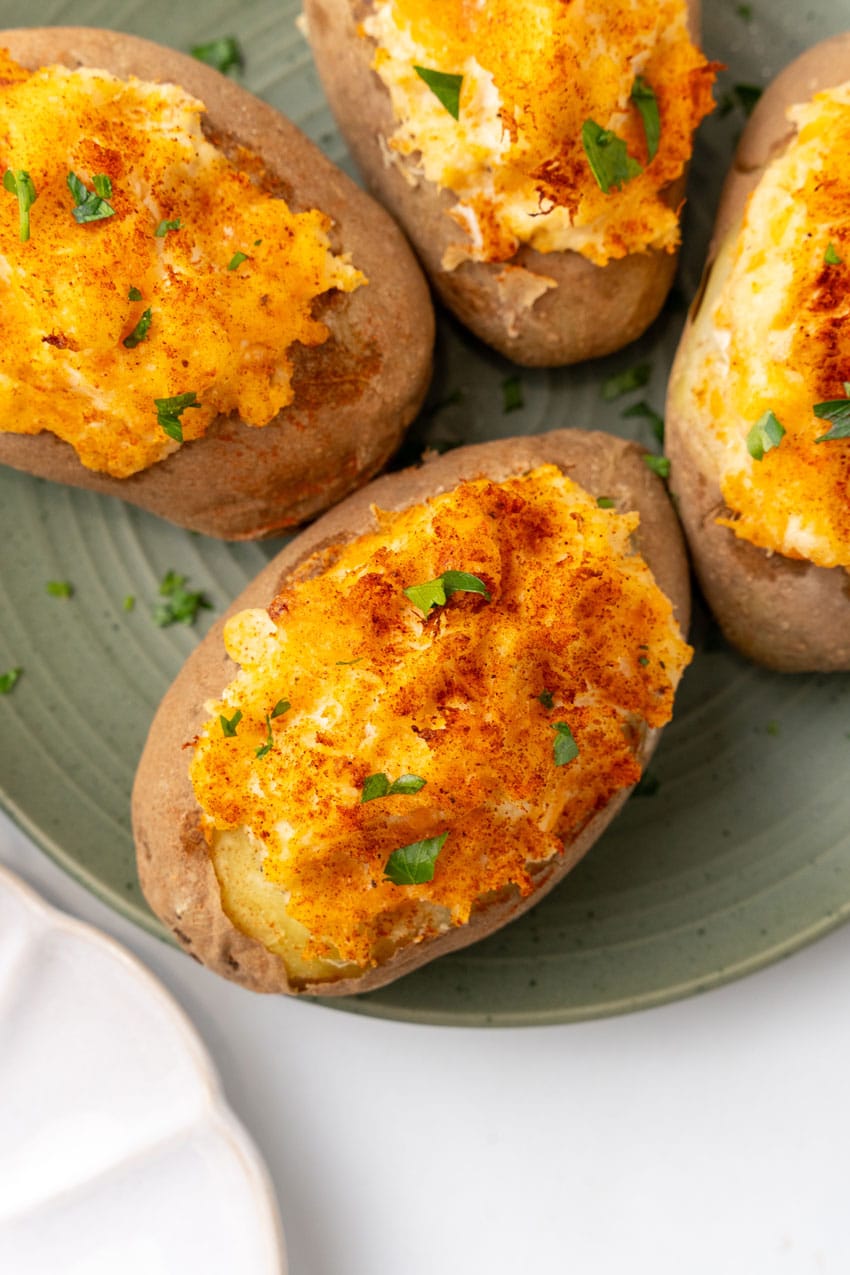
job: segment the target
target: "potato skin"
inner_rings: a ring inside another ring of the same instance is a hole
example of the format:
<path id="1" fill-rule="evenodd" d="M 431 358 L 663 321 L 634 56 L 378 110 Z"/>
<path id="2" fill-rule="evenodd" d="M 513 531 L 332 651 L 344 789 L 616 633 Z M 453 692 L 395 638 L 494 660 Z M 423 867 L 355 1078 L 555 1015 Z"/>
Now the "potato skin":
<path id="1" fill-rule="evenodd" d="M 644 464 L 639 446 L 608 435 L 570 430 L 469 446 L 425 462 L 422 466 L 382 477 L 328 513 L 284 549 L 242 593 L 190 657 L 163 700 L 151 726 L 135 780 L 132 808 L 140 881 L 149 904 L 188 952 L 217 972 L 256 991 L 338 995 L 373 990 L 440 955 L 482 938 L 529 908 L 565 876 L 590 847 L 624 803 L 630 790 L 619 792 L 555 861 L 541 867 L 534 893 L 523 900 L 511 894 L 473 912 L 470 922 L 430 941 L 402 949 L 389 961 L 357 978 L 295 987 L 289 983 L 283 961 L 234 927 L 221 909 L 219 889 L 200 827 L 200 814 L 188 776 L 188 757 L 182 746 L 200 731 L 208 716 L 204 703 L 218 696 L 237 671 L 223 647 L 222 630 L 228 616 L 247 607 L 267 606 L 286 579 L 315 551 L 375 529 L 372 503 L 386 510 L 401 510 L 454 487 L 462 480 L 486 476 L 498 481 L 544 463 L 554 463 L 593 494 L 612 496 L 621 512 L 637 509 L 642 519 L 635 540 L 663 591 L 672 600 L 683 633 L 688 628 L 690 600 L 688 571 L 680 529 L 662 483 Z M 660 732 L 649 730 L 637 748 L 642 764 L 651 755 Z"/>
<path id="2" fill-rule="evenodd" d="M 697 575 L 708 602 L 729 641 L 753 661 L 780 672 L 833 671 L 850 670 L 850 575 L 842 568 L 829 569 L 769 553 L 739 538 L 715 520 L 727 511 L 711 459 L 699 440 L 705 424 L 695 413 L 687 394 L 696 335 L 707 288 L 719 287 L 728 253 L 721 252 L 737 234 L 747 200 L 771 159 L 781 153 L 794 135 L 785 113 L 792 104 L 808 100 L 816 91 L 840 84 L 850 76 L 850 37 L 849 33 L 821 42 L 796 59 L 775 79 L 760 100 L 742 136 L 723 190 L 702 287 L 692 309 L 675 359 L 669 384 L 666 413 L 666 449 L 671 462 L 670 486 L 676 497 Z"/>
<path id="3" fill-rule="evenodd" d="M 217 417 L 206 434 L 143 472 L 122 480 L 85 469 L 70 446 L 47 432 L 33 437 L 0 432 L 0 463 L 47 478 L 117 496 L 190 529 L 227 540 L 252 539 L 274 535 L 317 514 L 363 483 L 384 465 L 421 405 L 430 377 L 435 322 L 427 286 L 403 236 L 387 214 L 328 160 L 297 128 L 268 105 L 198 60 L 128 34 L 85 28 L 36 28 L 0 32 L 0 42 L 20 63 L 31 68 L 50 63 L 93 66 L 119 75 L 175 82 L 204 101 L 209 111 L 203 122 L 223 151 L 234 159 L 240 145 L 258 154 L 289 204 L 299 212 L 316 206 L 334 219 L 333 247 L 348 252 L 370 282 L 350 294 L 330 294 L 318 311 L 332 332 L 327 342 L 315 348 L 294 347 L 296 400 L 265 428 L 248 427 L 234 415 Z"/>
<path id="4" fill-rule="evenodd" d="M 510 263 L 465 262 L 452 271 L 443 270 L 442 259 L 448 244 L 464 242 L 463 232 L 444 212 L 455 203 L 452 195 L 425 181 L 411 187 L 395 164 L 386 163 L 379 141 L 394 132 L 395 123 L 389 94 L 371 67 L 372 43 L 356 35 L 356 26 L 373 6 L 369 0 L 304 0 L 311 44 L 324 89 L 337 122 L 370 189 L 404 226 L 440 298 L 477 336 L 514 362 L 528 366 L 562 366 L 614 352 L 639 337 L 659 314 L 675 275 L 678 254 L 657 250 L 633 254 L 600 267 L 574 251 L 543 254 L 524 244 Z M 530 305 L 513 292 L 545 275 L 557 283 Z M 668 188 L 664 198 L 674 209 L 682 202 L 685 186 L 684 176 Z M 691 33 L 699 34 L 699 0 L 689 0 Z M 511 267 L 512 287 L 507 290 L 498 282 L 506 267 Z"/>

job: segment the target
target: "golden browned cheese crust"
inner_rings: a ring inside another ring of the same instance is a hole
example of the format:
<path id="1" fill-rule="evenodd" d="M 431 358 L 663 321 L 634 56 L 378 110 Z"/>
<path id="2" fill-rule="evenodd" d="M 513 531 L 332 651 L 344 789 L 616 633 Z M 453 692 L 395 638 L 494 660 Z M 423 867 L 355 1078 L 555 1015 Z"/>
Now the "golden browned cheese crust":
<path id="1" fill-rule="evenodd" d="M 531 366 L 561 366 L 604 355 L 634 341 L 658 315 L 674 278 L 677 254 L 657 249 L 628 255 L 599 267 L 576 251 L 542 253 L 524 244 L 508 263 L 466 261 L 451 271 L 442 266 L 446 250 L 464 239 L 462 230 L 445 212 L 455 203 L 453 195 L 426 181 L 411 185 L 396 163 L 387 163 L 383 140 L 392 135 L 396 124 L 389 95 L 372 67 L 373 45 L 357 35 L 357 25 L 374 7 L 366 0 L 304 0 L 310 41 L 328 100 L 355 159 L 374 195 L 394 213 L 409 235 L 441 300 L 479 337 L 516 363 Z M 684 196 L 685 175 L 671 184 L 662 196 L 671 208 L 678 209 Z M 688 7 L 692 37 L 698 39 L 699 0 L 690 0 Z M 552 280 L 556 286 L 542 285 L 541 280 Z"/>
<path id="2" fill-rule="evenodd" d="M 841 35 L 818 44 L 790 64 L 765 91 L 741 139 L 722 194 L 701 292 L 694 304 L 674 362 L 669 385 L 666 416 L 666 449 L 671 461 L 670 488 L 674 491 L 700 585 L 727 638 L 750 659 L 781 672 L 850 670 L 850 574 L 841 567 L 827 568 L 769 553 L 736 537 L 731 529 L 716 522 L 727 514 L 718 479 L 698 438 L 703 424 L 692 412 L 686 392 L 694 361 L 694 326 L 713 266 L 723 244 L 738 230 L 746 203 L 770 161 L 784 150 L 794 133 L 785 113 L 792 105 L 809 100 L 815 92 L 835 86 L 850 78 L 850 35 Z"/>
<path id="3" fill-rule="evenodd" d="M 274 535 L 315 515 L 366 481 L 386 463 L 421 404 L 430 377 L 433 340 L 433 314 L 426 284 L 404 239 L 390 218 L 275 110 L 199 61 L 142 39 L 114 32 L 77 28 L 45 28 L 0 32 L 0 42 L 21 65 L 31 68 L 50 63 L 101 68 L 121 77 L 173 81 L 206 103 L 205 131 L 235 163 L 242 147 L 256 155 L 294 211 L 318 207 L 333 219 L 333 249 L 347 253 L 370 282 L 352 294 L 331 294 L 319 303 L 318 312 L 332 334 L 324 346 L 294 349 L 294 402 L 264 429 L 251 429 L 233 415 L 215 419 L 206 436 L 139 474 L 119 480 L 85 469 L 69 446 L 48 434 L 25 436 L 0 433 L 0 463 L 58 481 L 114 495 L 196 531 L 226 539 L 250 539 Z"/>
<path id="4" fill-rule="evenodd" d="M 268 605 L 283 582 L 317 551 L 376 528 L 372 504 L 389 511 L 403 509 L 456 486 L 461 480 L 487 477 L 497 481 L 552 462 L 592 494 L 613 497 L 620 512 L 635 510 L 641 515 L 635 546 L 649 565 L 661 590 L 672 600 L 680 627 L 686 631 L 689 617 L 689 578 L 678 525 L 661 482 L 647 468 L 636 445 L 602 434 L 560 430 L 547 435 L 499 441 L 461 449 L 425 463 L 422 467 L 383 477 L 332 510 L 283 550 L 243 593 L 195 651 L 165 697 L 151 727 L 133 788 L 133 821 L 141 883 L 149 903 L 187 951 L 219 973 L 258 991 L 338 995 L 369 990 L 384 984 L 435 957 L 479 939 L 519 915 L 562 879 L 595 841 L 625 801 L 629 790 L 621 791 L 554 860 L 541 866 L 532 894 L 520 900 L 513 892 L 474 911 L 469 923 L 428 942 L 400 949 L 387 963 L 370 969 L 360 978 L 290 987 L 283 961 L 235 928 L 221 909 L 219 889 L 201 829 L 200 814 L 189 779 L 185 743 L 198 733 L 208 716 L 206 706 L 234 676 L 235 666 L 224 653 L 222 630 L 227 617 L 246 608 Z M 642 765 L 654 749 L 658 732 L 646 732 L 636 749 Z"/>

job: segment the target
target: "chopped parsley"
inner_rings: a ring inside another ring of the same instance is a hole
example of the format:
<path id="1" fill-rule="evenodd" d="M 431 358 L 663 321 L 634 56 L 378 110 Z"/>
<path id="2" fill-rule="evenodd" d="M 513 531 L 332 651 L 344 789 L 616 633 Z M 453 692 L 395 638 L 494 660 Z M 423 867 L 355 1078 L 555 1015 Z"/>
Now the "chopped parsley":
<path id="1" fill-rule="evenodd" d="M 772 411 L 767 410 L 752 427 L 748 433 L 746 439 L 747 448 L 750 455 L 756 461 L 762 461 L 766 453 L 779 445 L 786 431 Z"/>
<path id="2" fill-rule="evenodd" d="M 123 604 L 123 610 L 126 612 L 131 612 L 135 606 L 135 596 L 129 594 L 124 597 Z"/>
<path id="3" fill-rule="evenodd" d="M 180 218 L 169 220 L 162 220 L 157 226 L 154 232 L 155 237 L 160 238 L 164 238 L 170 231 L 177 231 L 182 228 L 182 224 Z"/>
<path id="4" fill-rule="evenodd" d="M 361 796 L 361 804 L 378 798 L 395 795 L 411 795 L 420 791 L 426 784 L 426 780 L 419 776 L 412 774 L 406 774 L 391 783 L 386 774 L 381 772 L 368 776 L 363 785 Z"/>
<path id="5" fill-rule="evenodd" d="M 614 499 L 606 496 L 602 496 L 597 498 L 596 502 L 598 507 L 602 509 L 609 509 L 614 508 L 616 503 Z"/>
<path id="6" fill-rule="evenodd" d="M 187 578 L 169 569 L 160 585 L 159 594 L 164 600 L 156 604 L 153 611 L 154 622 L 160 627 L 166 627 L 176 622 L 193 625 L 201 609 L 211 609 L 211 604 L 201 591 L 190 591 L 185 588 Z"/>
<path id="7" fill-rule="evenodd" d="M 621 415 L 625 418 L 638 418 L 645 419 L 649 425 L 658 443 L 664 443 L 664 418 L 658 413 L 645 401 L 641 400 L 623 411 Z"/>
<path id="8" fill-rule="evenodd" d="M 650 162 L 657 154 L 660 137 L 660 117 L 657 99 L 653 89 L 642 76 L 637 76 L 634 82 L 630 97 L 640 113 L 644 129 L 648 151 L 648 155 Z"/>
<path id="9" fill-rule="evenodd" d="M 594 120 L 588 118 L 582 126 L 582 142 L 592 173 L 603 193 L 608 194 L 613 188 L 618 188 L 642 173 L 642 166 L 632 157 L 628 155 L 626 142 L 611 131 L 600 127 Z"/>
<path id="10" fill-rule="evenodd" d="M 843 260 L 837 251 L 832 241 L 830 241 L 827 247 L 824 257 L 824 263 L 828 265 L 838 265 L 843 264 Z"/>
<path id="11" fill-rule="evenodd" d="M 69 171 L 66 181 L 75 202 L 73 215 L 77 223 L 81 225 L 109 218 L 115 215 L 115 211 L 111 204 L 107 202 L 112 193 L 112 183 L 108 176 L 101 174 L 95 175 L 93 179 L 94 190 L 90 190 L 75 173 Z"/>
<path id="12" fill-rule="evenodd" d="M 142 292 L 134 286 L 131 286 L 128 293 L 128 300 L 136 302 L 140 301 L 144 298 Z"/>
<path id="13" fill-rule="evenodd" d="M 832 422 L 833 426 L 827 433 L 816 438 L 816 442 L 832 441 L 850 437 L 850 382 L 844 382 L 845 394 L 849 396 L 844 399 L 832 400 L 817 404 L 813 408 L 814 414 L 820 419 L 824 419 Z"/>
<path id="14" fill-rule="evenodd" d="M 72 584 L 66 581 L 48 581 L 46 585 L 46 590 L 48 594 L 55 597 L 70 598 L 74 592 Z"/>
<path id="15" fill-rule="evenodd" d="M 15 667 L 0 675 L 0 694 L 9 694 L 13 689 L 23 673 L 23 669 L 19 667 Z"/>
<path id="16" fill-rule="evenodd" d="M 433 879 L 436 860 L 449 834 L 446 832 L 399 848 L 390 855 L 385 866 L 385 876 L 395 884 L 400 885 L 427 883 Z"/>
<path id="17" fill-rule="evenodd" d="M 606 401 L 611 401 L 625 394 L 646 386 L 651 376 L 651 364 L 644 362 L 609 377 L 602 383 L 600 391 L 602 398 Z"/>
<path id="18" fill-rule="evenodd" d="M 551 710 L 554 706 L 554 699 L 551 692 L 545 688 L 539 695 L 538 698 L 540 702 L 547 710 Z"/>
<path id="19" fill-rule="evenodd" d="M 122 344 L 128 349 L 134 349 L 147 338 L 152 319 L 152 312 L 150 308 L 146 308 L 143 312 L 139 320 L 131 332 L 123 340 Z"/>
<path id="20" fill-rule="evenodd" d="M 231 259 L 227 267 L 228 271 L 235 271 L 244 262 L 249 259 L 248 255 L 238 250 Z"/>
<path id="21" fill-rule="evenodd" d="M 469 592 L 481 595 L 489 602 L 491 598 L 484 582 L 474 575 L 458 571 L 446 571 L 438 578 L 403 589 L 404 595 L 427 616 L 433 607 L 445 605 L 449 597 L 456 592 Z"/>
<path id="22" fill-rule="evenodd" d="M 268 713 L 265 717 L 267 734 L 265 743 L 256 749 L 255 754 L 256 758 L 261 758 L 267 755 L 274 748 L 274 738 L 271 726 L 271 719 Z"/>
<path id="23" fill-rule="evenodd" d="M 719 114 L 721 118 L 727 116 L 737 107 L 748 119 L 764 91 L 761 86 L 746 83 L 737 83 L 728 91 L 724 94 L 719 103 Z"/>
<path id="24" fill-rule="evenodd" d="M 510 376 L 502 381 L 503 401 L 503 412 L 506 414 L 524 407 L 524 399 L 522 381 L 518 376 Z"/>
<path id="25" fill-rule="evenodd" d="M 555 765 L 560 766 L 567 764 L 578 756 L 579 750 L 570 728 L 566 722 L 552 723 L 552 729 L 556 732 L 553 749 Z"/>
<path id="26" fill-rule="evenodd" d="M 197 400 L 196 392 L 188 392 L 169 398 L 155 399 L 154 403 L 157 411 L 157 420 L 159 425 L 167 435 L 176 441 L 183 443 L 183 431 L 180 417 L 187 408 L 198 408 L 202 406 Z"/>
<path id="27" fill-rule="evenodd" d="M 658 791 L 660 787 L 660 781 L 656 775 L 645 772 L 633 790 L 633 795 L 639 797 L 650 797 L 655 795 Z"/>
<path id="28" fill-rule="evenodd" d="M 224 74 L 228 74 L 234 70 L 240 70 L 244 65 L 244 57 L 237 38 L 233 36 L 224 36 L 191 47 L 192 56 Z"/>
<path id="29" fill-rule="evenodd" d="M 29 173 L 24 170 L 14 170 L 8 169 L 4 172 L 3 181 L 4 189 L 17 197 L 19 212 L 19 235 L 21 242 L 27 242 L 30 237 L 30 210 L 38 197 L 37 193 Z"/>
<path id="30" fill-rule="evenodd" d="M 222 733 L 225 737 L 235 737 L 237 732 L 237 727 L 242 718 L 242 709 L 237 709 L 233 716 L 229 720 L 225 715 L 220 715 L 220 722 Z"/>
<path id="31" fill-rule="evenodd" d="M 663 479 L 669 478 L 671 465 L 670 460 L 666 457 L 648 453 L 643 453 L 643 460 L 647 467 L 654 473 Z"/>
<path id="32" fill-rule="evenodd" d="M 450 74 L 416 65 L 414 65 L 414 70 L 438 99 L 448 112 L 455 120 L 459 120 L 460 97 L 463 80 L 463 75 Z"/>
<path id="33" fill-rule="evenodd" d="M 281 699 L 276 704 L 272 710 L 270 715 L 273 720 L 283 715 L 288 712 L 291 706 L 290 700 Z"/>

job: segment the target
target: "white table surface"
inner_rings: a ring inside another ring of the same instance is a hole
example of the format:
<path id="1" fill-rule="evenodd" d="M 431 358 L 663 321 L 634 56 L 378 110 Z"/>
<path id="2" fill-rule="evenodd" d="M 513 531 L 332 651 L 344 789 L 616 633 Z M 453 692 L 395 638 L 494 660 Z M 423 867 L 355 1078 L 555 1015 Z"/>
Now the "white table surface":
<path id="1" fill-rule="evenodd" d="M 211 1051 L 230 1102 L 266 1158 L 277 1191 L 292 1275 L 504 1275 L 563 1271 L 583 1275 L 759 1275 L 850 1271 L 850 1013 L 850 926 L 760 974 L 688 1001 L 619 1018 L 562 1027 L 503 1029 L 434 1028 L 374 1020 L 284 998 L 259 997 L 226 983 L 119 917 L 76 884 L 0 815 L 0 859 L 47 900 L 120 940 L 159 976 L 188 1014 Z"/>

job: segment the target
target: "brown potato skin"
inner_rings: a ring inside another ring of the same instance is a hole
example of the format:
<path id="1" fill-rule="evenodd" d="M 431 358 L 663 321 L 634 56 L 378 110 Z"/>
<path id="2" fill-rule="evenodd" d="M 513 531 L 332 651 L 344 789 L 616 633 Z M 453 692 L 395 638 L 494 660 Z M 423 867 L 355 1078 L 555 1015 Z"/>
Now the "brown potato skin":
<path id="1" fill-rule="evenodd" d="M 444 213 L 455 201 L 453 194 L 425 181 L 412 188 L 396 166 L 386 164 L 378 141 L 394 132 L 395 122 L 389 95 L 371 66 L 373 43 L 356 35 L 356 26 L 373 7 L 369 0 L 304 0 L 311 44 L 324 89 L 339 126 L 370 189 L 404 226 L 440 298 L 479 337 L 514 362 L 528 366 L 561 366 L 612 353 L 636 339 L 656 319 L 674 279 L 678 254 L 655 250 L 630 255 L 600 268 L 577 252 L 541 253 L 524 245 L 509 263 L 465 262 L 451 272 L 442 268 L 443 253 L 449 244 L 465 242 L 464 232 Z M 506 265 L 555 280 L 557 285 L 543 294 L 533 305 L 518 311 L 507 305 L 497 281 Z M 668 187 L 664 199 L 675 209 L 683 201 L 685 177 Z M 692 34 L 699 35 L 699 0 L 689 0 Z"/>
<path id="2" fill-rule="evenodd" d="M 0 462 L 39 476 L 117 496 L 190 529 L 230 541 L 272 536 L 317 514 L 366 481 L 385 464 L 420 407 L 430 378 L 435 323 L 427 285 L 401 232 L 383 210 L 330 162 L 296 127 L 268 105 L 198 60 L 128 34 L 85 28 L 36 28 L 0 32 L 0 44 L 27 68 L 52 63 L 93 66 L 116 74 L 177 83 L 207 104 L 204 123 L 222 149 L 234 159 L 240 145 L 260 156 L 278 191 L 297 212 L 318 207 L 334 220 L 333 247 L 349 253 L 370 282 L 351 294 L 330 293 L 317 311 L 331 329 L 331 338 L 318 348 L 294 347 L 296 400 L 263 429 L 246 426 L 235 415 L 217 417 L 207 434 L 135 476 L 119 480 L 84 468 L 70 445 L 45 432 L 33 437 L 0 432 Z"/>
<path id="3" fill-rule="evenodd" d="M 666 450 L 671 462 L 670 486 L 676 497 L 697 575 L 708 602 L 728 640 L 753 661 L 780 672 L 830 672 L 850 669 L 850 574 L 842 568 L 827 569 L 767 552 L 736 537 L 729 528 L 717 525 L 716 518 L 729 512 L 724 503 L 718 478 L 698 441 L 703 425 L 687 397 L 695 325 L 714 264 L 723 244 L 738 231 L 746 202 L 770 160 L 783 151 L 794 134 L 785 114 L 790 105 L 808 100 L 816 91 L 837 85 L 850 77 L 850 37 L 849 33 L 821 42 L 796 59 L 775 79 L 760 100 L 742 136 L 723 190 L 702 288 L 693 306 L 675 358 L 669 384 L 666 413 Z"/>
<path id="4" fill-rule="evenodd" d="M 189 953 L 220 974 L 256 991 L 340 996 L 375 989 L 438 956 L 482 938 L 532 906 L 577 863 L 625 802 L 629 790 L 618 793 L 554 862 L 541 865 L 534 893 L 523 900 L 512 893 L 475 911 L 469 923 L 428 942 L 401 949 L 390 961 L 353 979 L 291 986 L 282 960 L 234 927 L 221 909 L 219 889 L 200 827 L 200 813 L 188 776 L 189 757 L 183 746 L 200 731 L 208 717 L 204 703 L 218 697 L 237 671 L 223 650 L 222 629 L 228 616 L 247 607 L 267 607 L 283 583 L 313 552 L 375 529 L 372 503 L 386 510 L 401 510 L 454 487 L 462 480 L 486 476 L 498 481 L 544 463 L 553 462 L 593 494 L 614 497 L 621 512 L 637 509 L 642 519 L 634 542 L 651 567 L 658 584 L 674 604 L 681 629 L 687 631 L 690 603 L 688 571 L 680 529 L 662 483 L 644 464 L 639 446 L 605 434 L 568 430 L 465 447 L 426 462 L 421 466 L 380 478 L 331 511 L 293 541 L 253 581 L 194 651 L 164 698 L 152 724 L 135 779 L 132 807 L 140 882 L 150 905 Z M 647 731 L 636 753 L 643 764 L 652 753 L 660 731 Z"/>

